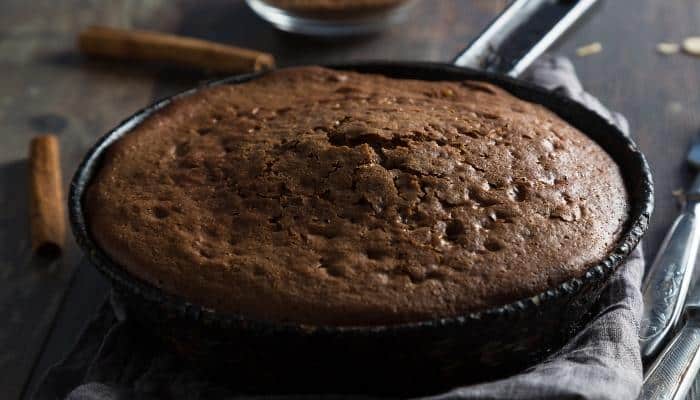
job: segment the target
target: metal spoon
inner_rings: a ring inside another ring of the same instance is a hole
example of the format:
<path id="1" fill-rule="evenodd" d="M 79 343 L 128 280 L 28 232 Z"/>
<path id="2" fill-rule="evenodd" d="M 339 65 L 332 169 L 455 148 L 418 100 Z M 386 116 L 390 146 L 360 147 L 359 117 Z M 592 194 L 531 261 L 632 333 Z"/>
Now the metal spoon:
<path id="1" fill-rule="evenodd" d="M 658 353 L 677 324 L 682 313 L 692 276 L 700 242 L 700 222 L 697 217 L 700 212 L 700 173 L 684 195 L 684 203 L 682 212 L 677 218 L 667 234 L 647 275 L 643 289 L 644 308 L 640 332 L 640 346 L 643 359 L 648 362 Z M 687 155 L 687 161 L 695 170 L 700 170 L 700 137 L 694 141 Z"/>

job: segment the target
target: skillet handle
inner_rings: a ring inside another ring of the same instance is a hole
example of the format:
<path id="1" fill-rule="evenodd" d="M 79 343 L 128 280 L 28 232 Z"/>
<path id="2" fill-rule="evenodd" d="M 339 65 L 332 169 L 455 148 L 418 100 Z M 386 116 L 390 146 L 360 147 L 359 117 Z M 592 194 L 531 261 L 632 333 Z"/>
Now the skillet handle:
<path id="1" fill-rule="evenodd" d="M 531 63 L 545 51 L 599 0 L 514 0 L 473 42 L 452 61 L 455 66 L 465 67 L 517 77 L 523 73 Z"/>

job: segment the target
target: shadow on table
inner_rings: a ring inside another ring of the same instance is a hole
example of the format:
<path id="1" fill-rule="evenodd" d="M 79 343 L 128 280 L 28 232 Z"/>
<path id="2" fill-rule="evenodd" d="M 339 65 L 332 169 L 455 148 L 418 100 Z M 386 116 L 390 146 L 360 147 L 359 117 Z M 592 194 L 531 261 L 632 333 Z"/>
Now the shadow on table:
<path id="1" fill-rule="evenodd" d="M 31 258 L 30 249 L 29 222 L 28 195 L 28 165 L 27 160 L 18 160 L 0 165 L 0 263 L 3 267 L 1 273 L 5 279 L 8 273 L 14 273 L 22 265 L 26 265 Z"/>
<path id="2" fill-rule="evenodd" d="M 0 165 L 0 263 L 3 267 L 0 273 L 0 278 L 9 279 L 19 274 L 36 273 L 50 273 L 56 264 L 52 257 L 41 256 L 32 254 L 29 218 L 29 164 L 25 158 Z"/>
<path id="3" fill-rule="evenodd" d="M 165 81 L 175 85 L 184 85 L 188 88 L 197 82 L 213 79 L 218 76 L 208 73 L 196 68 L 190 68 L 154 62 L 135 62 L 124 60 L 117 60 L 102 58 L 94 58 L 81 55 L 76 49 L 49 54 L 43 57 L 42 62 L 56 66 L 68 68 L 83 69 L 91 73 L 110 75 L 115 78 L 134 79 Z"/>
<path id="4" fill-rule="evenodd" d="M 3 352 L 0 362 L 0 375 L 9 384 L 3 388 L 3 395 L 9 398 L 18 398 L 40 352 L 47 334 L 53 321 L 53 317 L 63 297 L 63 290 L 72 276 L 73 268 L 65 268 L 66 257 L 51 260 L 33 255 L 31 249 L 29 223 L 28 160 L 19 160 L 0 165 L 0 313 L 3 317 L 3 321 L 0 325 L 0 348 Z"/>
<path id="5" fill-rule="evenodd" d="M 277 30 L 271 25 L 260 18 L 248 7 L 242 2 L 233 2 L 225 0 L 208 2 L 206 8 L 194 2 L 184 6 L 182 20 L 178 34 L 197 37 L 243 47 L 255 49 L 272 53 L 276 57 L 278 65 L 283 66 L 290 64 L 309 64 L 321 58 L 333 57 L 336 53 L 339 60 L 343 59 L 349 49 L 362 45 L 377 38 L 373 35 L 328 39 L 316 38 L 286 33 Z"/>

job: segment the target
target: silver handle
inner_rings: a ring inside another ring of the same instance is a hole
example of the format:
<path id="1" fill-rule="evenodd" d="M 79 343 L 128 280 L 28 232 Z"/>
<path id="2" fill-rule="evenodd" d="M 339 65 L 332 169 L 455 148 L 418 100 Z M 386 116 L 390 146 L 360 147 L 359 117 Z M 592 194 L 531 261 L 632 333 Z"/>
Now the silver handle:
<path id="1" fill-rule="evenodd" d="M 552 45 L 560 37 L 588 10 L 595 4 L 598 0 L 514 0 L 474 41 L 453 60 L 454 65 L 505 74 L 514 77 L 521 75 L 531 63 Z"/>
<path id="2" fill-rule="evenodd" d="M 652 399 L 657 400 L 684 400 L 700 368 L 700 327 L 694 322 L 689 321 L 678 333 L 669 344 L 656 361 L 650 368 L 645 377 L 640 398 L 642 400 Z"/>
<path id="3" fill-rule="evenodd" d="M 640 332 L 640 345 L 642 356 L 645 360 L 650 360 L 661 348 L 670 331 L 675 327 L 682 313 L 692 275 L 700 241 L 699 224 L 696 215 L 698 203 L 691 203 L 683 214 L 677 218 L 664 240 L 646 278 L 643 290 L 644 311 L 642 317 Z"/>

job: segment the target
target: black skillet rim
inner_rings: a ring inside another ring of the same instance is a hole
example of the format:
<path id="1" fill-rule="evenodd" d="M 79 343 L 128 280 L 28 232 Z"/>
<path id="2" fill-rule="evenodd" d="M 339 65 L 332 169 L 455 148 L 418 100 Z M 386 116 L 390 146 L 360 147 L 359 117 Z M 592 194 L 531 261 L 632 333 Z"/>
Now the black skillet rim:
<path id="1" fill-rule="evenodd" d="M 177 295 L 169 294 L 154 286 L 133 276 L 111 259 L 92 239 L 82 209 L 82 197 L 100 163 L 102 155 L 108 146 L 126 134 L 152 114 L 165 107 L 175 99 L 190 95 L 202 88 L 223 84 L 238 84 L 257 78 L 267 72 L 238 75 L 209 82 L 203 85 L 160 100 L 133 114 L 103 136 L 87 152 L 71 181 L 68 200 L 70 223 L 77 242 L 92 263 L 112 281 L 145 299 L 163 305 L 168 309 L 189 318 L 209 324 L 224 326 L 244 325 L 251 328 L 256 327 L 272 333 L 277 332 L 307 334 L 353 333 L 358 334 L 387 333 L 400 333 L 438 326 L 445 327 L 466 325 L 471 321 L 494 319 L 506 319 L 529 310 L 535 310 L 563 296 L 574 296 L 584 287 L 602 282 L 609 277 L 638 244 L 647 229 L 653 208 L 653 181 L 648 163 L 633 141 L 607 120 L 572 99 L 525 82 L 496 74 L 459 67 L 449 64 L 425 62 L 398 62 L 369 61 L 326 66 L 330 68 L 382 74 L 395 77 L 406 77 L 436 73 L 441 75 L 440 80 L 481 80 L 493 83 L 520 97 L 516 92 L 525 91 L 532 95 L 527 101 L 537 102 L 532 97 L 553 98 L 575 114 L 587 115 L 595 125 L 603 125 L 616 133 L 610 138 L 629 150 L 635 168 L 639 168 L 639 182 L 627 183 L 629 190 L 637 190 L 637 202 L 633 201 L 626 229 L 613 250 L 601 262 L 588 268 L 583 277 L 569 279 L 561 284 L 530 297 L 518 300 L 508 304 L 460 316 L 388 325 L 330 326 L 268 321 L 250 319 L 242 315 L 219 313 L 212 309 L 194 304 Z M 564 120 L 577 126 L 565 116 L 560 115 Z"/>

